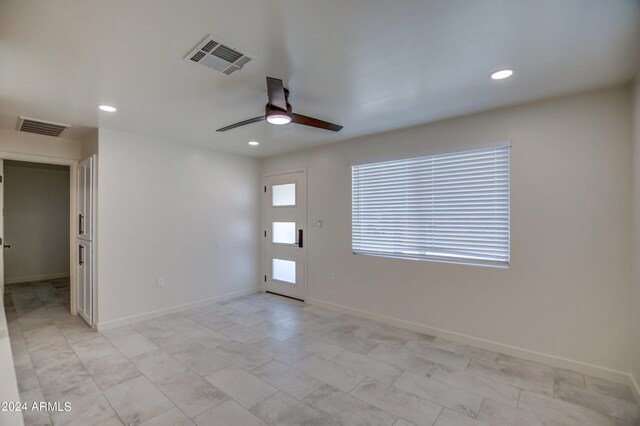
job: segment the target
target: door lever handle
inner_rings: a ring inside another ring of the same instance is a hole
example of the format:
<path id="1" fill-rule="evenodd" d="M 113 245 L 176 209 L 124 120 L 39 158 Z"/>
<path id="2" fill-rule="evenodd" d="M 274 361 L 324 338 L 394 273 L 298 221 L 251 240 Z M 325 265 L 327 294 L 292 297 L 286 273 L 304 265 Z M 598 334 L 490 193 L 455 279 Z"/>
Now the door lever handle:
<path id="1" fill-rule="evenodd" d="M 299 248 L 303 248 L 303 230 L 301 229 L 299 229 L 298 234 L 298 246 Z"/>
<path id="2" fill-rule="evenodd" d="M 4 245 L 4 247 L 3 245 L 4 249 L 8 249 L 11 248 L 11 245 Z"/>

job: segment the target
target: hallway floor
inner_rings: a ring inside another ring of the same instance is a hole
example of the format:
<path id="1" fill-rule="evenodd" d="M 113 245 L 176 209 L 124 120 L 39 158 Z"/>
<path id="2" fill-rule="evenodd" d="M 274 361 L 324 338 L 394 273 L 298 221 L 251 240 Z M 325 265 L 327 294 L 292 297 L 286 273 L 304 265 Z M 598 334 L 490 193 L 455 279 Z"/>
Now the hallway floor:
<path id="1" fill-rule="evenodd" d="M 629 387 L 573 372 L 314 307 L 303 303 L 262 293 L 97 333 L 89 329 L 81 319 L 68 313 L 68 283 L 52 281 L 7 286 L 5 301 L 18 380 L 23 401 L 71 402 L 71 412 L 25 412 L 26 425 L 72 424 L 83 425 L 143 424 L 148 425 L 416 425 L 458 426 L 543 425 L 640 425 L 640 413 Z"/>

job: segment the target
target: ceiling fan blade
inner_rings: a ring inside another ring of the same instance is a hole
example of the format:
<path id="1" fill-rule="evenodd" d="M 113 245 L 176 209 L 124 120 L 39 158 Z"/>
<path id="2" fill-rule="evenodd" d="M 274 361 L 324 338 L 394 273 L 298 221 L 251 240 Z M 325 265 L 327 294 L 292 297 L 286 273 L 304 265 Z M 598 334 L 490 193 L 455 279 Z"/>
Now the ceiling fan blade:
<path id="1" fill-rule="evenodd" d="M 281 79 L 277 79 L 269 77 L 266 77 L 269 102 L 270 106 L 271 105 L 282 110 L 287 111 L 287 108 L 285 92 L 283 82 Z"/>
<path id="2" fill-rule="evenodd" d="M 293 124 L 294 123 L 324 129 L 333 131 L 337 132 L 341 130 L 343 126 L 306 116 L 298 114 L 292 113 L 291 115 Z"/>
<path id="3" fill-rule="evenodd" d="M 229 130 L 246 125 L 254 123 L 265 120 L 265 116 L 261 116 L 257 117 L 242 121 L 222 128 L 215 130 L 218 132 L 223 132 Z"/>

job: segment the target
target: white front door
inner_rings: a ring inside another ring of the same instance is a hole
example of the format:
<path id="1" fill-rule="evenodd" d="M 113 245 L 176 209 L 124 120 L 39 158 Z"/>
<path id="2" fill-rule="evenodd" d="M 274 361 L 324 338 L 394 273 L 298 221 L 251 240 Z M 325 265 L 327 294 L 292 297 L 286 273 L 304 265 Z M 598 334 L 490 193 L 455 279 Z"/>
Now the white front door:
<path id="1" fill-rule="evenodd" d="M 266 291 L 302 300 L 305 298 L 305 287 L 306 267 L 305 263 L 306 209 L 306 173 L 303 171 L 291 173 L 265 176 L 264 219 L 264 255 L 265 287 Z"/>

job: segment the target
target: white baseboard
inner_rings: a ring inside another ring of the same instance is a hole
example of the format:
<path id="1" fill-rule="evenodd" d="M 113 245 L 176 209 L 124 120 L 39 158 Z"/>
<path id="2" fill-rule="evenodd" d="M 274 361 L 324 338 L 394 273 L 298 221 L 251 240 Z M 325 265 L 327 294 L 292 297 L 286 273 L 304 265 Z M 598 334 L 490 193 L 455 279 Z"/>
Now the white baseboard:
<path id="1" fill-rule="evenodd" d="M 40 275 L 36 275 L 20 277 L 15 278 L 5 279 L 5 284 L 12 284 L 32 282 L 39 281 L 50 280 L 64 278 L 68 278 L 70 275 L 69 271 L 64 273 L 52 274 Z"/>
<path id="2" fill-rule="evenodd" d="M 253 288 L 229 293 L 213 298 L 183 304 L 157 310 L 143 313 L 127 317 L 94 324 L 96 328 L 99 331 L 118 327 L 134 323 L 139 321 L 146 320 L 161 316 L 197 308 L 243 296 L 259 292 L 259 288 Z"/>
<path id="3" fill-rule="evenodd" d="M 552 355 L 481 339 L 466 335 L 378 314 L 346 306 L 323 301 L 317 299 L 310 298 L 306 300 L 309 304 L 335 311 L 411 330 L 436 337 L 439 337 L 489 350 L 496 352 L 546 364 L 552 366 L 562 368 L 628 385 L 633 379 L 630 374 L 623 372 L 578 361 Z M 631 387 L 635 387 L 638 392 L 637 382 Z"/>

